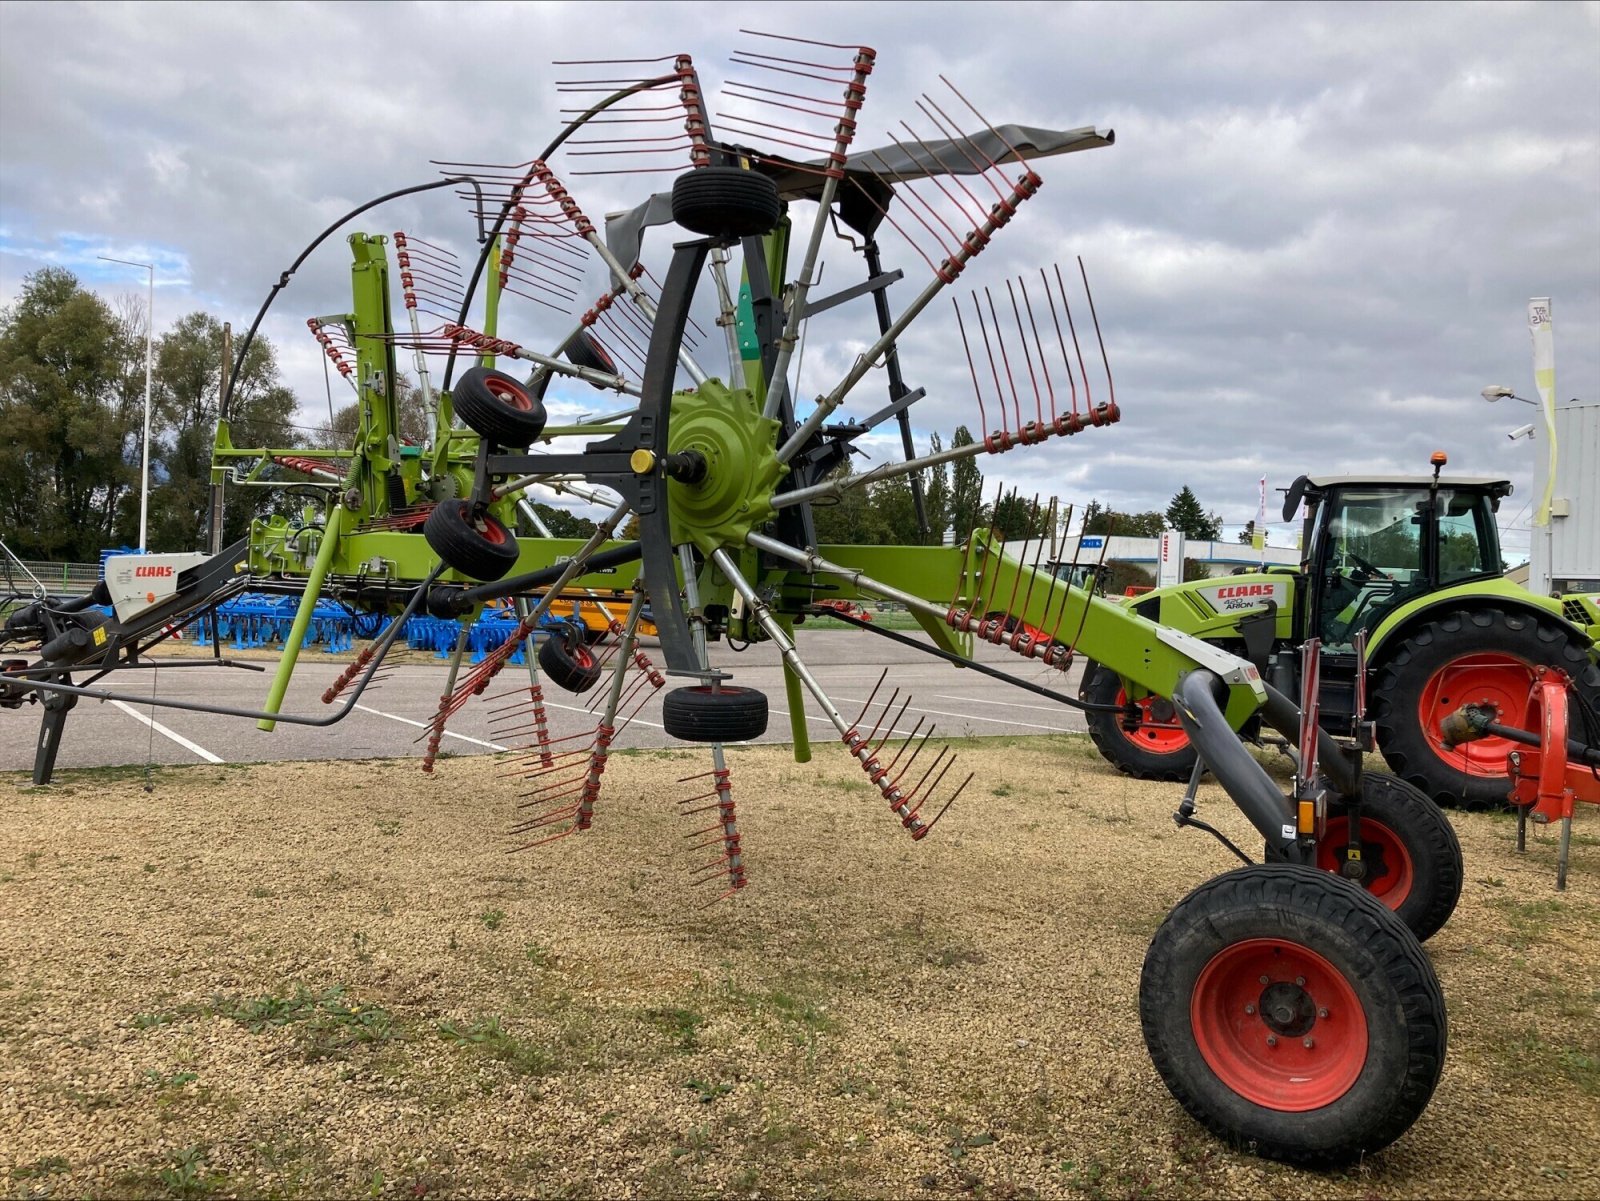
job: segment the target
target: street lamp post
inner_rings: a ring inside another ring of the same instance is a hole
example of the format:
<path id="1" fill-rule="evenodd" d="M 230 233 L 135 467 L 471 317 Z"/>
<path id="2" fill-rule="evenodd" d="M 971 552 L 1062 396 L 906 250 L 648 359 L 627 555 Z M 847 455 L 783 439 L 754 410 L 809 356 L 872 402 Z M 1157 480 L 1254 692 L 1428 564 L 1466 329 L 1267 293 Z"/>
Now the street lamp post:
<path id="1" fill-rule="evenodd" d="M 1547 512 L 1542 523 L 1544 531 L 1542 561 L 1535 552 L 1536 548 L 1530 543 L 1528 588 L 1532 591 L 1548 595 L 1552 590 L 1551 581 L 1554 565 L 1554 524 Z M 1547 411 L 1546 416 L 1547 436 L 1552 444 L 1548 462 L 1536 466 L 1534 487 L 1538 495 L 1548 495 L 1547 481 L 1553 484 L 1556 455 L 1556 429 Z M 1491 385 L 1481 390 L 1482 399 L 1493 403 L 1506 398 L 1541 409 L 1539 402 L 1517 395 L 1514 389 L 1505 385 Z M 1535 427 L 1531 422 L 1509 432 L 1507 436 L 1513 441 L 1523 438 L 1534 439 Z M 1536 514 L 1534 524 L 1541 524 Z"/>
<path id="2" fill-rule="evenodd" d="M 144 553 L 147 549 L 148 495 L 149 491 L 149 454 L 153 349 L 153 299 L 154 265 L 98 255 L 102 260 L 145 269 L 149 272 L 147 324 L 146 372 L 143 424 L 139 533 L 139 552 Z"/>

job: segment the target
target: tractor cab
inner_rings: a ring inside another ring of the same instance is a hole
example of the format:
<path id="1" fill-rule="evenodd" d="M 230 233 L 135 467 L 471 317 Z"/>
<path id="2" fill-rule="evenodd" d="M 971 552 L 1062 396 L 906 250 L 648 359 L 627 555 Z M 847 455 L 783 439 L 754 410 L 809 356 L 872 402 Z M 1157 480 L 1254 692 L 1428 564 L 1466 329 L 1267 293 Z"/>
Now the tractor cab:
<path id="1" fill-rule="evenodd" d="M 1297 598 L 1305 607 L 1295 624 L 1332 652 L 1351 652 L 1357 633 L 1375 634 L 1385 619 L 1409 601 L 1458 584 L 1501 575 L 1503 570 L 1495 516 L 1500 500 L 1513 491 L 1509 481 L 1482 477 L 1440 477 L 1445 457 L 1437 453 L 1432 478 L 1367 476 L 1299 477 L 1289 488 L 1283 511 L 1288 522 L 1304 502 L 1306 515 L 1303 534 L 1305 586 Z"/>

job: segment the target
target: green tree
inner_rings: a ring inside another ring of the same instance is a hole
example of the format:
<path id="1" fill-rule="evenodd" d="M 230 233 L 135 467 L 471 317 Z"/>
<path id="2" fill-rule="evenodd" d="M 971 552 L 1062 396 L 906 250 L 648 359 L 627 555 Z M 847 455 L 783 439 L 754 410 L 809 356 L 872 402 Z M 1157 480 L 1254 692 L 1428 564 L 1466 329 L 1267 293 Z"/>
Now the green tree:
<path id="1" fill-rule="evenodd" d="M 566 509 L 539 502 L 532 502 L 532 507 L 550 531 L 551 536 L 559 538 L 587 538 L 592 536 L 596 527 L 594 521 L 579 516 Z M 637 536 L 636 532 L 632 535 L 624 534 L 624 538 Z"/>
<path id="2" fill-rule="evenodd" d="M 1140 565 L 1123 560 L 1108 560 L 1105 565 L 1107 573 L 1104 591 L 1107 595 L 1117 596 L 1124 595 L 1129 587 L 1148 588 L 1154 586 L 1155 578 L 1153 574 Z"/>
<path id="3" fill-rule="evenodd" d="M 1215 540 L 1221 537 L 1221 518 L 1216 514 L 1207 514 L 1190 487 L 1185 484 L 1173 498 L 1166 511 L 1166 520 L 1170 528 L 1181 532 L 1188 538 L 1200 540 Z"/>
<path id="4" fill-rule="evenodd" d="M 812 510 L 819 542 L 826 544 L 889 544 L 892 540 L 888 524 L 874 502 L 871 487 L 853 487 L 845 490 L 836 503 L 813 503 Z M 848 459 L 827 476 L 829 480 L 849 479 L 854 475 L 853 465 Z"/>
<path id="5" fill-rule="evenodd" d="M 929 535 L 928 540 L 931 545 L 942 545 L 946 532 L 950 525 L 951 493 L 948 465 L 942 464 L 924 471 L 924 481 L 925 509 L 928 520 Z M 930 453 L 937 454 L 943 450 L 941 439 L 936 432 L 930 436 Z"/>
<path id="6" fill-rule="evenodd" d="M 422 446 L 431 434 L 423 407 L 420 387 L 408 376 L 398 375 L 395 382 L 396 398 L 401 443 Z M 354 446 L 359 420 L 359 406 L 353 401 L 335 411 L 331 425 L 325 425 L 313 434 L 311 440 L 316 446 L 326 449 L 349 449 Z"/>
<path id="7" fill-rule="evenodd" d="M 151 549 L 191 549 L 201 544 L 208 503 L 211 451 L 218 411 L 222 366 L 222 325 L 214 316 L 195 311 L 181 318 L 156 344 L 154 408 L 161 436 L 153 447 L 150 534 Z M 279 447 L 293 444 L 290 421 L 295 409 L 294 395 L 280 382 L 274 350 L 268 340 L 258 335 L 252 342 L 234 386 L 229 424 L 232 443 L 239 447 Z M 234 489 L 229 492 L 224 543 L 243 535 L 251 518 L 283 502 L 268 489 Z"/>
<path id="8" fill-rule="evenodd" d="M 1091 500 L 1085 508 L 1081 533 L 1088 535 L 1114 535 L 1130 537 L 1158 537 L 1166 527 L 1164 515 L 1158 511 L 1149 511 L 1141 513 L 1126 513 L 1103 506 L 1096 500 Z"/>
<path id="9" fill-rule="evenodd" d="M 950 523 L 957 542 L 964 543 L 973 530 L 987 525 L 983 500 L 983 476 L 973 456 L 952 462 L 949 501 Z M 956 448 L 973 444 L 975 440 L 965 425 L 957 427 L 952 436 L 951 447 Z"/>
<path id="10" fill-rule="evenodd" d="M 93 560 L 100 549 L 116 542 L 118 512 L 129 495 L 137 497 L 138 449 L 136 432 L 142 400 L 142 370 L 137 393 L 130 378 L 136 355 L 127 331 L 104 301 L 82 289 L 70 271 L 48 267 L 26 277 L 16 302 L 0 312 L 0 497 L 0 535 L 22 557 Z"/>
<path id="11" fill-rule="evenodd" d="M 870 505 L 883 529 L 885 543 L 895 545 L 914 545 L 922 543 L 923 539 L 917 519 L 914 496 L 908 474 L 879 481 L 869 486 Z"/>
<path id="12" fill-rule="evenodd" d="M 992 525 L 1002 537 L 1009 541 L 1023 540 L 1042 536 L 1046 531 L 1048 509 L 1033 500 L 1024 498 L 1013 492 L 996 502 L 993 509 Z"/>

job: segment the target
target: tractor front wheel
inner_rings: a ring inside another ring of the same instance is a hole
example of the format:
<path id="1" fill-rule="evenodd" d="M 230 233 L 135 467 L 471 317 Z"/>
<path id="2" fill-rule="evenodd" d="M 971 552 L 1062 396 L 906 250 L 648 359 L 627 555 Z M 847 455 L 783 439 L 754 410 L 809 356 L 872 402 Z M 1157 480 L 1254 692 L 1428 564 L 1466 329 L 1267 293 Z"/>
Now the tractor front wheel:
<path id="1" fill-rule="evenodd" d="M 1508 803 L 1508 754 L 1517 747 L 1508 740 L 1492 737 L 1446 749 L 1439 723 L 1466 703 L 1492 705 L 1515 720 L 1522 713 L 1538 664 L 1563 669 L 1590 706 L 1600 706 L 1600 671 L 1574 632 L 1557 621 L 1521 611 L 1486 607 L 1453 610 L 1411 632 L 1392 653 L 1387 653 L 1374 678 L 1372 711 L 1379 747 L 1393 772 L 1446 807 L 1478 808 Z"/>
<path id="2" fill-rule="evenodd" d="M 1091 738 L 1103 757 L 1118 769 L 1137 778 L 1167 781 L 1187 781 L 1194 768 L 1196 753 L 1178 722 L 1170 700 L 1148 697 L 1137 702 L 1142 717 L 1136 730 L 1124 729 L 1123 714 L 1104 710 L 1087 712 L 1085 718 Z M 1128 700 L 1123 682 L 1111 669 L 1091 660 L 1087 662 L 1079 697 L 1094 704 L 1124 706 Z"/>
<path id="3" fill-rule="evenodd" d="M 1145 959 L 1140 988 L 1141 1021 L 1148 1052 L 1169 1091 L 1197 1121 L 1236 1147 L 1301 1166 L 1331 1169 L 1393 1143 L 1427 1106 L 1442 1071 L 1447 1039 L 1446 1009 L 1437 977 L 1420 943 L 1391 911 L 1352 884 L 1307 866 L 1266 863 L 1235 870 L 1205 883 L 1180 902 L 1159 929 Z"/>

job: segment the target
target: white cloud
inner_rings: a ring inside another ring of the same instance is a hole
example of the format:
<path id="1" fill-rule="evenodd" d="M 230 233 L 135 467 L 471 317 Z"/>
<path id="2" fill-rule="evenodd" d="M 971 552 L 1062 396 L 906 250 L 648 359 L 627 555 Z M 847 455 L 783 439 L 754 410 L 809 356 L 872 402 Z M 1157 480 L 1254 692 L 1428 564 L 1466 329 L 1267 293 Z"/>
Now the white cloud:
<path id="1" fill-rule="evenodd" d="M 876 145 L 943 71 L 993 119 L 1055 127 L 1116 126 L 1118 145 L 1041 164 L 1047 185 L 964 276 L 958 292 L 1085 255 L 1125 416 L 1120 426 L 982 463 L 1021 488 L 1099 496 L 1123 507 L 1158 508 L 1185 481 L 1232 522 L 1254 514 L 1256 479 L 1367 466 L 1420 471 L 1430 449 L 1443 444 L 1459 468 L 1528 478 L 1530 459 L 1475 396 L 1485 382 L 1526 380 L 1531 370 L 1522 309 L 1529 294 L 1555 296 L 1561 395 L 1600 395 L 1600 98 L 1600 5 L 1517 6 L 810 5 L 762 10 L 761 21 L 783 31 L 877 47 L 860 137 Z M 429 159 L 525 162 L 559 126 L 557 81 L 583 73 L 546 61 L 693 51 L 709 86 L 731 74 L 735 14 L 706 5 L 0 5 L 0 303 L 14 296 L 25 272 L 60 263 L 109 293 L 134 290 L 138 273 L 93 262 L 96 253 L 159 264 L 158 323 L 200 306 L 244 329 L 272 283 L 317 230 L 366 197 L 433 177 Z M 307 415 L 326 408 L 320 362 L 302 321 L 349 306 L 343 231 L 303 267 L 264 326 Z M 908 383 L 929 389 L 914 415 L 921 436 L 978 418 L 948 300 L 939 299 L 901 344 Z M 801 394 L 824 390 L 874 338 L 870 308 L 859 302 L 821 317 L 808 335 Z M 472 251 L 461 202 L 434 192 L 359 219 L 352 228 L 411 231 Z M 568 177 L 591 213 L 624 206 L 668 177 Z M 511 300 L 503 331 L 535 348 L 564 334 L 571 323 Z M 929 279 L 923 262 L 886 233 L 885 257 L 908 276 L 891 294 L 899 308 Z M 862 269 L 830 237 L 825 291 L 856 281 Z M 883 372 L 871 372 L 844 410 L 859 416 L 884 402 Z M 656 230 L 649 260 L 657 266 L 670 234 Z M 591 264 L 585 294 L 598 293 L 601 275 Z"/>

